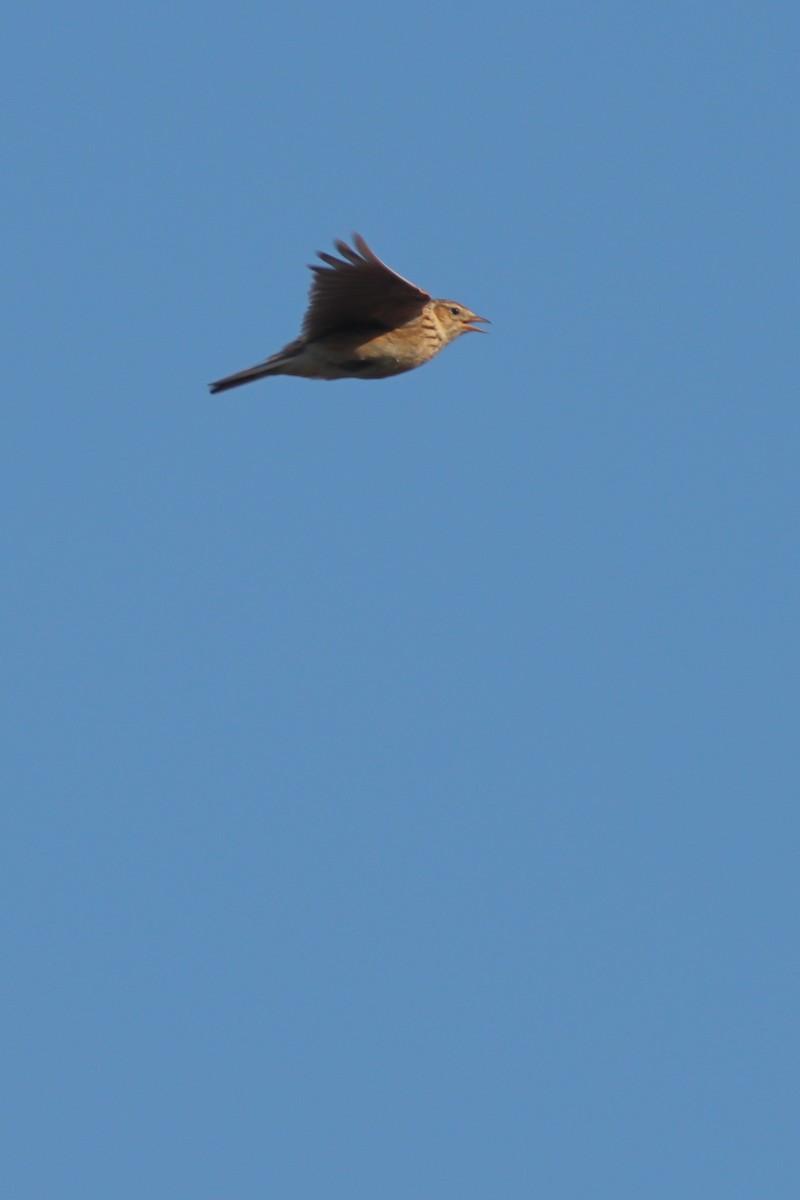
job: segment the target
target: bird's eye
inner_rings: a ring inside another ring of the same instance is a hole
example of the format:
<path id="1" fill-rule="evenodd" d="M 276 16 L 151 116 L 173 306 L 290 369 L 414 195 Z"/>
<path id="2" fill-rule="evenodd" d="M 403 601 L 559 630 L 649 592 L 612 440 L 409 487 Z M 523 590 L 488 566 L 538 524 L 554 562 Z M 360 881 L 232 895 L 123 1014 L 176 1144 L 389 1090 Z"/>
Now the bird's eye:
<path id="1" fill-rule="evenodd" d="M 452 315 L 456 316 L 460 315 L 461 311 L 459 307 L 455 306 L 451 306 L 450 310 Z"/>

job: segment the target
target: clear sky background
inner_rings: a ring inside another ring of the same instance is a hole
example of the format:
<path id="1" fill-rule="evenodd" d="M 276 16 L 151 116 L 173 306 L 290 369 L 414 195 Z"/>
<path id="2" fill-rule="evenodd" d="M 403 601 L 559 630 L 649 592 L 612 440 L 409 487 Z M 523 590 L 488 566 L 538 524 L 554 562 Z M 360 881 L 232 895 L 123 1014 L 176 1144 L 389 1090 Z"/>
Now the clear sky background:
<path id="1" fill-rule="evenodd" d="M 796 3 L 353 3 L 89 3 L 17 5 L 3 32 L 4 151 L 4 671 L 3 993 L 4 1193 L 15 1200 L 262 1200 L 701 1200 L 798 1196 L 798 798 L 798 106 L 799 9 Z M 356 229 L 402 274 L 493 319 L 490 337 L 463 339 L 421 370 L 383 382 L 272 380 L 212 399 L 206 383 L 276 351 L 300 328 L 313 254 Z"/>

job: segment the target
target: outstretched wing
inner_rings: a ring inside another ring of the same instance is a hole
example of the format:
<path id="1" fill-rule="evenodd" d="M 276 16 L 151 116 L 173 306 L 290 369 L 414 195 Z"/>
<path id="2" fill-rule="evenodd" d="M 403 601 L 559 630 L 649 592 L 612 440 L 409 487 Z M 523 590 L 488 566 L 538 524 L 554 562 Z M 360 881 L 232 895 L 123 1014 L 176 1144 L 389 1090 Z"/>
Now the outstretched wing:
<path id="1" fill-rule="evenodd" d="M 429 294 L 394 272 L 377 257 L 360 235 L 353 234 L 354 249 L 339 239 L 334 243 L 342 259 L 323 252 L 317 254 L 327 266 L 310 265 L 314 275 L 308 308 L 303 323 L 303 336 L 310 340 L 352 328 L 373 327 L 377 329 L 392 329 L 415 317 L 431 298 Z"/>

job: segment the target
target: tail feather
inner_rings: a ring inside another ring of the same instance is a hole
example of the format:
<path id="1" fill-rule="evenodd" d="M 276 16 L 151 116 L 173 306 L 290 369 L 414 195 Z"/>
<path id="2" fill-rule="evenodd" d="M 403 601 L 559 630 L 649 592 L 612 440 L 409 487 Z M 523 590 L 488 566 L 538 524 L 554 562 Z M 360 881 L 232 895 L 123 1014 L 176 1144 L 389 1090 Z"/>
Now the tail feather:
<path id="1" fill-rule="evenodd" d="M 213 394 L 237 387 L 272 374 L 281 373 L 267 361 L 218 380 L 209 384 L 209 390 Z"/>
<path id="2" fill-rule="evenodd" d="M 297 355 L 301 347 L 300 341 L 290 344 L 283 349 L 266 360 L 253 366 L 208 384 L 209 390 L 213 394 L 243 385 L 271 375 L 283 374 L 286 363 Z"/>

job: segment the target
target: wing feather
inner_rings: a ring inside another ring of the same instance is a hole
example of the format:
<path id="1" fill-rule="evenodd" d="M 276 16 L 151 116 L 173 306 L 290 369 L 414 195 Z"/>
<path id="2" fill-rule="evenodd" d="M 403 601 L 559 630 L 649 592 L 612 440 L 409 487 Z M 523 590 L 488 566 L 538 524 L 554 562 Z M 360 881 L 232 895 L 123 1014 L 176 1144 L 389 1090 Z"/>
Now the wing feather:
<path id="1" fill-rule="evenodd" d="M 317 252 L 324 265 L 313 264 L 310 268 L 314 274 L 307 311 L 303 323 L 303 336 L 308 339 L 315 339 L 331 333 L 360 328 L 392 329 L 414 318 L 431 299 L 429 294 L 396 273 L 378 258 L 359 234 L 353 234 L 354 249 L 342 240 L 336 240 L 334 244 L 342 258 L 323 252 Z"/>

